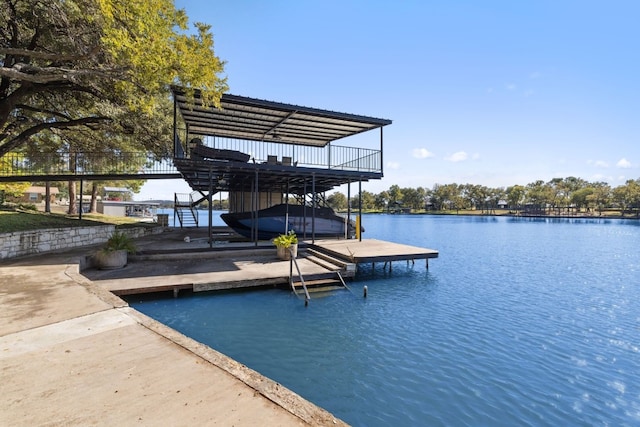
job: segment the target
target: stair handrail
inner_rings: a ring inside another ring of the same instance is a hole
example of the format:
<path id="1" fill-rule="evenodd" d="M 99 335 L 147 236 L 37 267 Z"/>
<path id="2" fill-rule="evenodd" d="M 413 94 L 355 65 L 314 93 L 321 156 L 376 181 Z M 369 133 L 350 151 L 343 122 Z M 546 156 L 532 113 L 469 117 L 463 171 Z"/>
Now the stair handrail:
<path id="1" fill-rule="evenodd" d="M 307 288 L 302 274 L 296 259 L 294 256 L 293 251 L 291 247 L 287 248 L 290 254 L 290 273 L 289 278 L 290 284 L 294 293 L 298 296 L 298 294 L 293 283 L 293 265 L 295 265 L 299 277 L 305 294 L 305 306 L 307 306 L 310 299 L 310 296 Z"/>
<path id="2" fill-rule="evenodd" d="M 184 225 L 185 219 L 185 214 L 184 210 L 188 208 L 190 212 L 194 222 L 197 228 L 199 225 L 199 220 L 197 212 L 194 210 L 192 194 L 174 193 L 174 225 L 175 223 L 176 215 L 180 221 L 180 225 L 181 229 Z M 182 200 L 182 196 L 188 196 L 188 200 L 186 202 Z"/>
<path id="3" fill-rule="evenodd" d="M 195 221 L 196 227 L 199 227 L 198 214 L 194 210 L 193 193 L 190 193 L 189 196 L 189 208 L 193 217 Z"/>
<path id="4" fill-rule="evenodd" d="M 354 295 L 356 294 L 347 286 L 345 281 L 340 273 L 340 271 L 336 270 L 335 272 L 337 275 L 340 281 L 345 288 Z"/>

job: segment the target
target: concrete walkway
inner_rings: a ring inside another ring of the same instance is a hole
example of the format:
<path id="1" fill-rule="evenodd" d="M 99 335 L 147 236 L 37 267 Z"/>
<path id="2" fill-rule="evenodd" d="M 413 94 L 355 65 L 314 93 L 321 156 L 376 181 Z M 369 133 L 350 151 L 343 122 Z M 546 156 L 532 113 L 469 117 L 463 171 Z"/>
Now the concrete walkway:
<path id="1" fill-rule="evenodd" d="M 334 416 L 273 381 L 221 354 L 155 321 L 127 306 L 125 302 L 79 274 L 78 260 L 87 248 L 66 253 L 34 256 L 0 263 L 0 425 L 22 426 L 45 425 L 108 425 L 190 426 L 199 425 L 252 426 L 347 425 Z"/>

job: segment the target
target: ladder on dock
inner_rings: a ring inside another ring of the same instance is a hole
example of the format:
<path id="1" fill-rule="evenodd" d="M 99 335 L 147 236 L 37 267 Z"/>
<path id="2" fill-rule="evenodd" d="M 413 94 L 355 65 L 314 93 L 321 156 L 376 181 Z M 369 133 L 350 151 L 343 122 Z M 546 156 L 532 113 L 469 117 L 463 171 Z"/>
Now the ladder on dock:
<path id="1" fill-rule="evenodd" d="M 290 268 L 289 281 L 292 288 L 293 293 L 297 296 L 299 296 L 294 283 L 293 278 L 293 265 L 295 265 L 301 283 L 304 291 L 305 302 L 305 306 L 309 306 L 308 305 L 310 298 L 310 296 L 303 277 L 300 269 L 296 259 L 293 254 L 292 248 L 288 248 L 290 255 Z"/>
<path id="2" fill-rule="evenodd" d="M 299 291 L 299 287 L 301 287 L 305 301 L 305 306 L 307 306 L 310 299 L 309 286 L 316 290 L 322 290 L 322 291 L 339 289 L 343 288 L 352 291 L 346 284 L 341 270 L 346 271 L 346 264 L 330 257 L 320 257 L 318 253 L 310 249 L 306 249 L 309 253 L 305 254 L 305 258 L 321 266 L 328 271 L 325 273 L 319 273 L 303 275 L 296 259 L 292 255 L 290 259 L 290 271 L 289 280 L 292 291 L 296 296 L 300 296 Z M 297 277 L 292 270 L 295 265 Z"/>

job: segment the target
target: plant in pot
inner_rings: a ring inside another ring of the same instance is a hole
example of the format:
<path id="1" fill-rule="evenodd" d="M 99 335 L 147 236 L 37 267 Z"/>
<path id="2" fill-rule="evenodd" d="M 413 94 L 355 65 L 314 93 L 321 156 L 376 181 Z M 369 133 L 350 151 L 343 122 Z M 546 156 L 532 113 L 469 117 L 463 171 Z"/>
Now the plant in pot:
<path id="1" fill-rule="evenodd" d="M 115 269 L 124 267 L 127 263 L 128 253 L 135 253 L 136 248 L 131 237 L 124 233 L 116 231 L 110 237 L 103 248 L 98 251 L 94 256 L 94 265 L 100 269 Z"/>
<path id="2" fill-rule="evenodd" d="M 285 234 L 281 234 L 277 237 L 273 239 L 273 244 L 276 246 L 278 258 L 288 260 L 291 258 L 291 253 L 293 253 L 293 258 L 297 257 L 298 241 L 295 231 L 292 230 Z"/>

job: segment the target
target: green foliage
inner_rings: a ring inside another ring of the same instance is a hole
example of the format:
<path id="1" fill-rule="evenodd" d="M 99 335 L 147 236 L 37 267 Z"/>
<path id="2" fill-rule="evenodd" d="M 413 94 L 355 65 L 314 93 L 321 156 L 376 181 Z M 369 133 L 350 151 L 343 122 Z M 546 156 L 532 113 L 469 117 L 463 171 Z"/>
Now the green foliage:
<path id="1" fill-rule="evenodd" d="M 296 235 L 294 231 L 292 230 L 286 234 L 282 234 L 277 237 L 273 239 L 273 244 L 277 246 L 281 246 L 285 248 L 289 248 L 290 246 L 298 243 L 298 240 Z"/>
<path id="2" fill-rule="evenodd" d="M 27 189 L 28 189 L 31 183 L 0 183 L 0 207 L 4 204 L 7 199 L 13 199 L 22 197 Z"/>
<path id="3" fill-rule="evenodd" d="M 392 185 L 387 192 L 389 197 L 388 201 L 391 205 L 402 200 L 402 192 L 399 186 L 397 185 Z"/>
<path id="4" fill-rule="evenodd" d="M 389 195 L 387 191 L 383 191 L 375 195 L 374 205 L 377 210 L 383 210 L 388 206 L 389 200 Z"/>
<path id="5" fill-rule="evenodd" d="M 207 105 L 218 106 L 222 93 L 228 89 L 225 77 L 220 77 L 225 65 L 213 52 L 213 36 L 207 24 L 195 23 L 196 34 L 189 33 L 188 19 L 184 11 L 176 9 L 172 0 L 6 0 L 0 11 L 0 63 L 0 155 L 32 143 L 35 135 L 54 152 L 66 144 L 71 148 L 88 150 L 87 146 L 94 145 L 102 151 L 121 150 L 123 143 L 138 150 L 146 149 L 159 156 L 166 155 L 171 142 L 171 117 L 170 86 L 174 84 L 200 91 Z"/>
<path id="6" fill-rule="evenodd" d="M 418 188 L 401 188 L 394 184 L 388 190 L 375 194 L 363 191 L 362 196 L 363 209 L 368 210 L 392 205 L 397 202 L 403 207 L 419 211 L 425 207 L 438 212 L 469 210 L 488 214 L 495 213 L 501 202 L 506 202 L 511 213 L 523 211 L 530 214 L 570 215 L 581 212 L 597 212 L 601 214 L 607 209 L 617 208 L 622 216 L 630 213 L 640 218 L 640 179 L 628 180 L 624 184 L 612 189 L 610 185 L 604 182 L 591 182 L 575 177 L 553 178 L 547 182 L 539 180 L 530 183 L 525 186 L 515 185 L 505 188 L 494 188 L 471 184 L 434 184 L 432 189 Z M 335 207 L 337 201 L 347 199 L 342 193 L 336 192 L 327 197 L 330 206 Z M 357 195 L 350 200 L 350 207 L 358 208 L 359 201 Z"/>
<path id="7" fill-rule="evenodd" d="M 362 204 L 362 209 L 367 210 L 372 210 L 375 206 L 375 197 L 373 193 L 363 190 L 360 197 L 357 195 L 350 200 L 350 205 L 352 209 L 359 209 L 359 203 L 361 198 Z"/>
<path id="8" fill-rule="evenodd" d="M 339 192 L 337 192 L 332 194 L 327 197 L 327 202 L 329 206 L 335 210 L 343 210 L 347 208 L 347 203 L 346 196 Z"/>
<path id="9" fill-rule="evenodd" d="M 125 233 L 116 231 L 112 235 L 107 241 L 103 249 L 106 252 L 112 252 L 118 250 L 125 250 L 129 253 L 135 253 L 136 249 L 135 245 L 130 237 Z"/>

